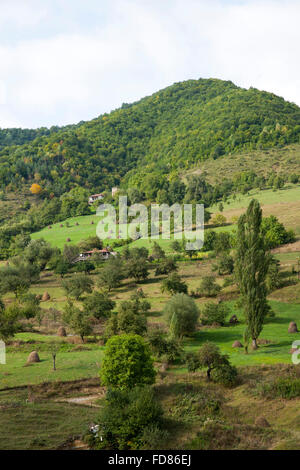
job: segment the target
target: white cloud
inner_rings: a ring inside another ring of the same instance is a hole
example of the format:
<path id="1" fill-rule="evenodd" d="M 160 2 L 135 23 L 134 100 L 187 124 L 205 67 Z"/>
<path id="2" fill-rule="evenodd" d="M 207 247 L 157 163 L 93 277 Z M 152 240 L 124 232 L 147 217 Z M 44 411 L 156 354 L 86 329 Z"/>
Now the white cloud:
<path id="1" fill-rule="evenodd" d="M 236 3 L 226 1 L 178 0 L 115 0 L 108 2 L 107 17 L 99 17 L 99 24 L 93 17 L 93 27 L 86 33 L 86 24 L 79 18 L 73 29 L 46 34 L 48 28 L 41 34 L 23 35 L 14 37 L 14 41 L 0 41 L 0 81 L 6 85 L 6 102 L 0 106 L 0 127 L 9 126 L 18 121 L 24 127 L 71 123 L 92 118 L 128 102 L 138 99 L 174 82 L 190 78 L 213 77 L 232 80 L 239 85 L 247 87 L 252 86 L 274 92 L 300 104 L 300 94 L 298 49 L 300 33 L 297 23 L 300 12 L 299 1 L 253 0 Z M 45 0 L 42 7 L 35 0 L 2 2 L 0 6 L 0 19 L 3 13 L 20 27 L 28 29 L 28 25 L 39 25 L 47 19 L 49 31 L 56 20 L 63 24 L 59 9 L 46 10 L 49 2 Z M 11 4 L 23 5 L 23 10 L 10 8 Z M 87 0 L 82 7 L 88 3 L 92 12 L 93 0 Z M 74 0 L 68 6 L 76 5 Z M 69 2 L 63 1 L 65 7 Z"/>
<path id="2" fill-rule="evenodd" d="M 16 27 L 24 27 L 29 28 L 37 24 L 46 16 L 47 12 L 46 8 L 39 1 L 35 0 L 1 0 L 0 9 L 0 26 L 7 25 L 7 24 L 12 25 Z"/>

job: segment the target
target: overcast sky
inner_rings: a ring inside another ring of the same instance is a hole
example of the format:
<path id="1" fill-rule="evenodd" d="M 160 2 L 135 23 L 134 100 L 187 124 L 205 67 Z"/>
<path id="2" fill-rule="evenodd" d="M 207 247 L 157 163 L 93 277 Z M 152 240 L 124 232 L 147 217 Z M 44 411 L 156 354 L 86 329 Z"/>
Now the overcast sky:
<path id="1" fill-rule="evenodd" d="M 300 0 L 0 0 L 0 127 L 35 127 L 67 124 L 90 119 L 116 108 L 124 102 L 131 102 L 181 80 L 213 77 L 228 80 L 247 88 L 251 86 L 273 92 L 300 105 L 300 64 L 299 55 L 300 33 L 299 23 L 300 13 Z"/>

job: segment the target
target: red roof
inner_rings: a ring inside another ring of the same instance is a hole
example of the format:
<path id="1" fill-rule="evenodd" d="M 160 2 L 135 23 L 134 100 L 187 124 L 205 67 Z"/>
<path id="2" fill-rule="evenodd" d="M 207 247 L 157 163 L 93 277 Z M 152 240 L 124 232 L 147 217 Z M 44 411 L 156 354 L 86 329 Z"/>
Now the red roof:
<path id="1" fill-rule="evenodd" d="M 95 197 L 102 196 L 103 198 L 103 194 L 101 193 L 99 194 L 94 194 L 89 197 Z"/>
<path id="2" fill-rule="evenodd" d="M 110 253 L 110 251 L 106 249 L 99 250 L 95 249 L 94 250 L 86 251 L 81 254 L 86 254 L 101 253 Z"/>

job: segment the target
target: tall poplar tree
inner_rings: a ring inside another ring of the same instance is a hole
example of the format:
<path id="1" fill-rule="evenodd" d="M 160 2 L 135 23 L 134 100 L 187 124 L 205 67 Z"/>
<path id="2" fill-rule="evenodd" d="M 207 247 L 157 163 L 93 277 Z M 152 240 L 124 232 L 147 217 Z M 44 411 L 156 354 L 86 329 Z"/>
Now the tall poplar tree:
<path id="1" fill-rule="evenodd" d="M 248 345 L 251 338 L 253 349 L 257 349 L 257 340 L 262 330 L 265 317 L 269 309 L 266 298 L 267 294 L 266 282 L 266 278 L 271 258 L 270 254 L 266 247 L 265 241 L 261 231 L 262 215 L 262 211 L 259 202 L 253 199 L 250 203 L 246 213 L 239 218 L 238 225 L 235 266 L 235 275 L 240 291 L 241 297 L 241 301 L 244 311 L 246 322 L 246 328 L 244 336 L 245 344 L 245 352 L 248 353 Z"/>

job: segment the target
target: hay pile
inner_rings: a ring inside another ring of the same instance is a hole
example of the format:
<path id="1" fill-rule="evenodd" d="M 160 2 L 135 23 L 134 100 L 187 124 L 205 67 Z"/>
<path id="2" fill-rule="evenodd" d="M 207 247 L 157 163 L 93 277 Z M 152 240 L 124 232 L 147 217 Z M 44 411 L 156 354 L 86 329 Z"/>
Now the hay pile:
<path id="1" fill-rule="evenodd" d="M 27 364 L 33 363 L 37 363 L 40 362 L 40 359 L 38 354 L 37 351 L 34 351 L 30 353 L 27 360 Z"/>
<path id="2" fill-rule="evenodd" d="M 232 343 L 232 348 L 242 348 L 243 346 L 241 342 L 239 341 L 234 341 L 233 345 Z"/>
<path id="3" fill-rule="evenodd" d="M 270 427 L 270 425 L 268 421 L 267 421 L 265 417 L 261 416 L 259 416 L 255 421 L 255 425 L 259 427 L 264 427 L 262 428 Z"/>
<path id="4" fill-rule="evenodd" d="M 48 292 L 47 291 L 43 293 L 42 297 L 42 301 L 46 301 L 50 300 L 50 296 Z"/>
<path id="5" fill-rule="evenodd" d="M 298 331 L 298 330 L 296 322 L 290 322 L 288 330 L 288 333 L 297 333 Z"/>
<path id="6" fill-rule="evenodd" d="M 67 335 L 65 328 L 62 326 L 58 328 L 57 335 L 61 337 L 66 337 Z"/>

